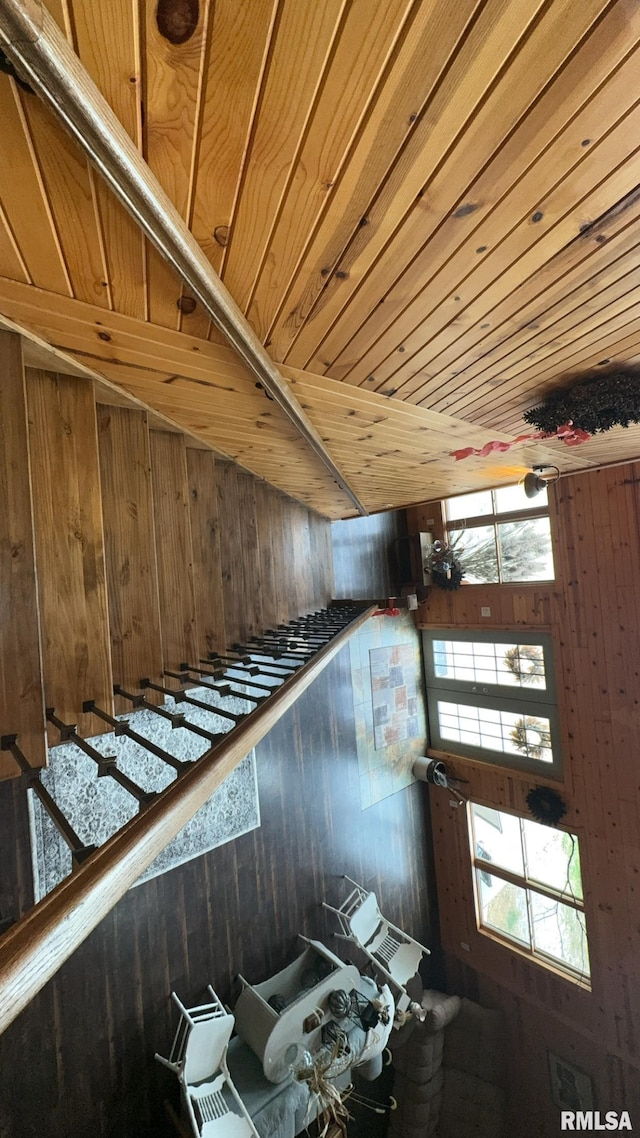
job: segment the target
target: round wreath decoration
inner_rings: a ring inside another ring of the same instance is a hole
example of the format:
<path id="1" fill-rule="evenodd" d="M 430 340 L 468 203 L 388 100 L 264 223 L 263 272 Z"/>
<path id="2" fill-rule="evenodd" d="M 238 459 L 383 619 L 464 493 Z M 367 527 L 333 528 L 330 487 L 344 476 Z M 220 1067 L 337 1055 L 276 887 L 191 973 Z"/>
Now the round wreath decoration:
<path id="1" fill-rule="evenodd" d="M 552 788 L 540 786 L 533 789 L 526 795 L 526 801 L 529 811 L 537 822 L 553 827 L 557 826 L 561 819 L 567 812 L 566 806 L 560 795 Z"/>
<path id="2" fill-rule="evenodd" d="M 456 590 L 461 587 L 462 580 L 465 575 L 465 571 L 457 555 L 449 545 L 437 540 L 433 545 L 429 560 L 429 565 L 433 584 L 442 589 L 450 591 Z"/>
<path id="3" fill-rule="evenodd" d="M 574 428 L 593 434 L 597 432 L 605 432 L 617 425 L 628 427 L 630 423 L 640 422 L 640 369 L 625 367 L 607 373 L 589 373 L 581 379 L 550 392 L 540 405 L 524 412 L 524 421 L 551 435 L 564 424 L 570 423 Z"/>
<path id="4" fill-rule="evenodd" d="M 532 716 L 525 716 L 518 720 L 510 734 L 512 740 L 519 751 L 527 756 L 537 760 L 541 759 L 544 751 L 551 747 L 551 736 L 548 728 L 543 721 Z"/>

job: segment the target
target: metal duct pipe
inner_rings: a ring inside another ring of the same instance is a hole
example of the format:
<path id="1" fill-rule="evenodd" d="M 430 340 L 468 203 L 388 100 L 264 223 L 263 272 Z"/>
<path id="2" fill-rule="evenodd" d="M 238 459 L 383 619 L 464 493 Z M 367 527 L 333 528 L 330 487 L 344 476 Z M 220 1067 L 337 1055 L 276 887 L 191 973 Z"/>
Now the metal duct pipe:
<path id="1" fill-rule="evenodd" d="M 50 15 L 39 0 L 0 0 L 0 43 L 8 58 L 68 130 L 145 234 L 193 292 L 218 327 L 299 432 L 361 515 L 368 513 L 326 449 L 324 443 L 176 209 Z"/>

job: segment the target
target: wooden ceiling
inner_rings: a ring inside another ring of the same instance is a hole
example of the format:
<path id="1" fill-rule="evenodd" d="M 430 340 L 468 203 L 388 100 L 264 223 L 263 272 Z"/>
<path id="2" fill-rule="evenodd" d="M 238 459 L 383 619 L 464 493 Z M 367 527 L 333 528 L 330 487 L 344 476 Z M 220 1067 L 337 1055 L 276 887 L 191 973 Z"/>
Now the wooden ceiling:
<path id="1" fill-rule="evenodd" d="M 522 433 L 524 410 L 568 376 L 621 361 L 639 361 L 640 133 L 640 6 L 633 0 L 335 0 L 50 0 L 47 6 L 297 395 L 336 461 L 370 510 L 511 479 L 535 460 L 573 469 L 640 455 L 640 428 L 613 432 L 571 450 L 556 442 L 456 464 L 448 451 Z M 206 442 L 330 516 L 346 516 L 354 509 L 281 412 L 269 402 L 178 280 L 40 101 L 4 74 L 0 78 L 0 117 L 5 159 L 0 166 L 0 313 L 59 348 Z"/>

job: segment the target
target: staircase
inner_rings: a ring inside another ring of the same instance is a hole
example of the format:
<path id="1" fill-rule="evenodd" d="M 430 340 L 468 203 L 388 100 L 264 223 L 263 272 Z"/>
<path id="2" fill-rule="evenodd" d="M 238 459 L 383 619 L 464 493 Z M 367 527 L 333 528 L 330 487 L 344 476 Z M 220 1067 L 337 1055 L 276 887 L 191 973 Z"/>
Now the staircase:
<path id="1" fill-rule="evenodd" d="M 3 554 L 0 565 L 3 603 L 0 655 L 0 735 L 16 735 L 31 767 L 46 765 L 45 735 L 50 747 L 59 741 L 58 731 L 44 716 L 48 708 L 86 739 L 106 731 L 105 721 L 82 709 L 90 699 L 111 715 L 132 709 L 114 690 L 138 691 L 142 677 L 160 685 L 167 671 L 179 672 L 185 660 L 195 664 L 203 657 L 326 606 L 331 598 L 330 523 L 229 462 L 221 462 L 180 433 L 149 428 L 145 411 L 96 402 L 93 381 L 21 367 L 20 338 L 4 331 L 0 335 L 0 406 L 4 427 L 0 447 L 1 494 L 7 506 L 0 517 Z M 14 778 L 20 773 L 10 754 L 0 751 L 0 778 Z M 162 694 L 147 692 L 149 702 L 162 703 Z"/>
<path id="2" fill-rule="evenodd" d="M 0 408 L 4 427 L 0 440 L 0 490 L 6 507 L 0 516 L 0 779 L 19 778 L 38 798 L 71 851 L 74 872 L 3 936 L 0 951 L 0 1030 L 10 1021 L 302 691 L 371 610 L 361 603 L 327 608 L 332 590 L 330 522 L 209 451 L 195 448 L 181 433 L 150 428 L 146 412 L 135 407 L 106 405 L 97 400 L 93 381 L 23 367 L 19 336 L 0 331 Z M 96 779 L 115 779 L 135 801 L 139 812 L 99 849 L 79 838 L 39 778 L 50 748 L 68 740 L 95 764 Z M 107 730 L 134 740 L 172 769 L 172 782 L 160 795 L 118 768 L 117 756 L 105 756 L 94 743 Z M 201 739 L 188 762 L 136 731 L 137 708 Z M 188 719 L 194 708 L 208 712 L 207 725 Z"/>

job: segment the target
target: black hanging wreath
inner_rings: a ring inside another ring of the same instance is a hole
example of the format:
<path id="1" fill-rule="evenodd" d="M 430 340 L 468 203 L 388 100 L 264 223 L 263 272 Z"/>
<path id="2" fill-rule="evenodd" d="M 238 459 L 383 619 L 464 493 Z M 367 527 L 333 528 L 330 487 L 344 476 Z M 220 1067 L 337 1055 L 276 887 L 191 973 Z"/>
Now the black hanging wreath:
<path id="1" fill-rule="evenodd" d="M 465 572 L 456 553 L 449 546 L 436 540 L 430 558 L 431 583 L 442 589 L 451 591 L 460 588 Z"/>
<path id="2" fill-rule="evenodd" d="M 628 427 L 630 423 L 640 422 L 640 369 L 624 367 L 607 374 L 589 373 L 579 381 L 550 392 L 541 404 L 523 413 L 525 421 L 542 431 L 551 434 L 563 425 L 568 423 L 591 434 L 607 431 L 617 425 Z"/>
<path id="3" fill-rule="evenodd" d="M 526 795 L 526 802 L 530 812 L 537 822 L 553 827 L 557 826 L 563 816 L 568 812 L 563 800 L 557 792 L 551 788 L 539 786 L 533 789 Z"/>

